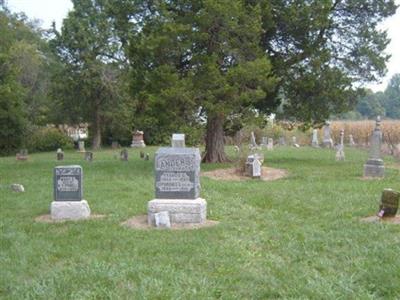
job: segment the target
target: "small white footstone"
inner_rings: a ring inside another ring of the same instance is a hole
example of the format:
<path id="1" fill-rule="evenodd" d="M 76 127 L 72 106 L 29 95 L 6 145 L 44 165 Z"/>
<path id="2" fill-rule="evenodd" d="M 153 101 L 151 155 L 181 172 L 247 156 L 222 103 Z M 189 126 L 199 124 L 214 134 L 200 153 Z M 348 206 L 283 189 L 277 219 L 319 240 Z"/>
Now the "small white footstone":
<path id="1" fill-rule="evenodd" d="M 84 219 L 89 217 L 91 212 L 88 204 L 86 200 L 82 200 L 80 201 L 53 201 L 51 204 L 51 218 L 55 220 L 75 220 Z"/>
<path id="2" fill-rule="evenodd" d="M 194 224 L 204 223 L 206 221 L 207 209 L 207 204 L 206 200 L 201 198 L 195 199 L 154 199 L 148 202 L 148 224 L 155 226 L 155 214 L 158 213 L 167 211 L 169 214 L 171 224 L 183 224 L 181 223 L 189 224 L 193 223 Z"/>
<path id="3" fill-rule="evenodd" d="M 159 228 L 169 228 L 171 227 L 169 213 L 168 211 L 161 211 L 163 212 L 156 213 L 154 214 L 155 218 L 155 226 Z"/>

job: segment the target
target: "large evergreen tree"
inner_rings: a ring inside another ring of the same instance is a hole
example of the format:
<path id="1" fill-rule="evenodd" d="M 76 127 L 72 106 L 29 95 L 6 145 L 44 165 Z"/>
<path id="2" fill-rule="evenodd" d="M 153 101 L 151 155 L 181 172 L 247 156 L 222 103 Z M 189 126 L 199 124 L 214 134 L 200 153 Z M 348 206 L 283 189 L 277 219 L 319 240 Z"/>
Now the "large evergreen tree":
<path id="1" fill-rule="evenodd" d="M 139 21 L 140 31 L 134 36 L 135 40 L 130 45 L 129 57 L 134 71 L 134 89 L 136 97 L 145 107 L 154 102 L 167 110 L 183 112 L 188 118 L 197 112 L 203 115 L 207 122 L 206 141 L 206 152 L 204 158 L 205 162 L 221 162 L 227 160 L 224 150 L 224 122 L 228 116 L 239 114 L 244 110 L 256 107 L 257 102 L 265 100 L 270 90 L 274 88 L 276 80 L 271 74 L 271 65 L 260 44 L 262 33 L 261 7 L 244 1 L 219 0 L 221 1 L 139 1 L 141 9 L 134 19 Z M 163 117 L 164 111 L 160 111 L 159 117 Z"/>

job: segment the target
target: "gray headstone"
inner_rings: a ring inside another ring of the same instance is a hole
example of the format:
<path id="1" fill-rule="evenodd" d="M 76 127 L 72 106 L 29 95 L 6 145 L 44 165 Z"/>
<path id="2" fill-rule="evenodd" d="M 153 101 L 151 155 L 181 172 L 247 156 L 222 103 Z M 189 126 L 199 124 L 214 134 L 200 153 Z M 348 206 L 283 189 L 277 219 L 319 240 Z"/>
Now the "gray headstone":
<path id="1" fill-rule="evenodd" d="M 112 141 L 112 146 L 111 144 L 112 149 L 116 149 L 120 147 L 119 142 L 117 141 Z"/>
<path id="2" fill-rule="evenodd" d="M 253 148 L 257 148 L 258 146 L 256 142 L 256 140 L 254 132 L 251 132 L 250 143 L 250 147 Z"/>
<path id="3" fill-rule="evenodd" d="M 54 201 L 81 201 L 83 196 L 83 190 L 82 186 L 83 176 L 83 171 L 81 166 L 75 165 L 69 166 L 58 166 L 54 168 L 54 180 L 53 184 L 54 188 Z"/>
<path id="4" fill-rule="evenodd" d="M 369 158 L 364 167 L 364 177 L 384 177 L 384 164 L 381 158 L 381 154 L 380 150 L 382 141 L 382 133 L 380 128 L 381 122 L 379 115 L 376 121 L 376 126 L 371 136 Z"/>
<path id="5" fill-rule="evenodd" d="M 159 199 L 195 199 L 199 197 L 200 193 L 200 163 L 201 159 L 199 149 L 197 148 L 171 148 L 163 147 L 156 152 L 155 159 L 155 197 Z"/>
<path id="6" fill-rule="evenodd" d="M 144 160 L 149 161 L 150 159 L 150 154 L 148 153 L 146 153 L 146 155 L 144 159 Z"/>
<path id="7" fill-rule="evenodd" d="M 261 147 L 262 146 L 267 147 L 268 143 L 268 137 L 262 137 Z"/>
<path id="8" fill-rule="evenodd" d="M 184 148 L 185 146 L 185 134 L 174 134 L 172 135 L 171 146 L 174 148 Z"/>
<path id="9" fill-rule="evenodd" d="M 283 137 L 279 137 L 279 145 L 284 146 L 286 145 L 286 142 L 285 137 L 281 136 Z"/>
<path id="10" fill-rule="evenodd" d="M 25 190 L 23 185 L 21 184 L 13 184 L 12 183 L 11 188 L 14 192 L 24 192 Z"/>
<path id="11" fill-rule="evenodd" d="M 87 151 L 85 149 L 85 142 L 83 141 L 78 141 L 78 150 L 79 152 L 83 152 Z"/>
<path id="12" fill-rule="evenodd" d="M 93 159 L 93 152 L 87 152 L 89 151 L 85 152 L 85 156 L 84 159 L 87 161 L 91 162 Z"/>
<path id="13" fill-rule="evenodd" d="M 64 159 L 64 153 L 60 147 L 57 151 L 57 160 L 59 161 Z"/>
<path id="14" fill-rule="evenodd" d="M 260 178 L 261 176 L 262 168 L 261 170 L 262 162 L 261 157 L 256 153 L 251 155 L 250 154 L 247 158 L 246 165 L 246 175 L 253 178 Z"/>
<path id="15" fill-rule="evenodd" d="M 355 142 L 352 134 L 350 134 L 349 137 L 349 145 L 352 147 L 356 145 L 356 143 Z"/>
<path id="16" fill-rule="evenodd" d="M 267 146 L 267 150 L 273 150 L 273 146 L 274 146 L 273 142 L 273 138 L 268 138 Z"/>
<path id="17" fill-rule="evenodd" d="M 324 126 L 323 129 L 323 146 L 325 147 L 332 148 L 333 146 L 333 139 L 332 141 L 331 133 L 330 122 L 327 121 Z"/>
<path id="18" fill-rule="evenodd" d="M 319 146 L 318 134 L 318 130 L 317 129 L 313 129 L 312 142 L 312 147 L 318 148 Z"/>
<path id="19" fill-rule="evenodd" d="M 143 158 L 145 157 L 145 153 L 142 151 L 140 151 L 140 158 L 144 159 Z"/>
<path id="20" fill-rule="evenodd" d="M 120 153 L 120 159 L 123 161 L 128 161 L 128 151 L 127 149 L 123 149 Z"/>
<path id="21" fill-rule="evenodd" d="M 345 160 L 344 145 L 344 130 L 342 129 L 340 133 L 340 143 L 337 148 L 336 156 L 336 160 L 339 161 L 343 161 Z"/>

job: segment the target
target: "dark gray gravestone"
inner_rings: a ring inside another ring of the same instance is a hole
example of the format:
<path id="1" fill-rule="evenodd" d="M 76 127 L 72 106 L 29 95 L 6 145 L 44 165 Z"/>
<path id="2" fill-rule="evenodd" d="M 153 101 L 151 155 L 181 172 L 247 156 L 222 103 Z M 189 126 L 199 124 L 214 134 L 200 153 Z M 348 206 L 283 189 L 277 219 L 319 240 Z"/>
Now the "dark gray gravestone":
<path id="1" fill-rule="evenodd" d="M 70 166 L 58 166 L 54 168 L 54 201 L 82 201 L 83 191 L 82 186 L 83 172 L 82 167 L 77 165 L 72 165 Z"/>
<path id="2" fill-rule="evenodd" d="M 86 150 L 84 159 L 87 161 L 92 162 L 93 160 L 93 152 L 89 152 L 87 151 Z"/>
<path id="3" fill-rule="evenodd" d="M 201 159 L 199 149 L 197 148 L 169 148 L 163 147 L 156 152 L 155 159 L 155 184 L 156 198 L 161 199 L 195 199 L 199 197 L 200 193 L 200 181 L 199 177 L 200 173 L 200 163 Z"/>
<path id="4" fill-rule="evenodd" d="M 400 193 L 395 191 L 391 189 L 385 189 L 382 193 L 378 216 L 381 217 L 395 217 L 399 206 L 400 197 Z"/>
<path id="5" fill-rule="evenodd" d="M 59 161 L 64 159 L 64 153 L 60 147 L 57 151 L 57 160 L 59 160 Z"/>
<path id="6" fill-rule="evenodd" d="M 123 149 L 120 153 L 120 159 L 123 161 L 128 161 L 128 151 L 127 149 Z"/>

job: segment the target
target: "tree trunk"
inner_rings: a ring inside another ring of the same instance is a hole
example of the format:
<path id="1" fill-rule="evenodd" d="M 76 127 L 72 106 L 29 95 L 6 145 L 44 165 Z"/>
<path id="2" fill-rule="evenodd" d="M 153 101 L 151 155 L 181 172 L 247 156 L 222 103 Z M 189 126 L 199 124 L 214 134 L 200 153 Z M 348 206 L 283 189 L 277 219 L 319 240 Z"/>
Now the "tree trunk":
<path id="1" fill-rule="evenodd" d="M 223 129 L 224 117 L 221 113 L 217 115 L 208 116 L 207 122 L 206 141 L 206 145 L 205 154 L 203 158 L 203 162 L 208 163 L 213 163 L 230 162 L 226 155 L 224 149 L 224 133 Z"/>
<path id="2" fill-rule="evenodd" d="M 96 106 L 95 113 L 94 127 L 93 133 L 92 148 L 95 149 L 100 149 L 101 145 L 101 124 L 100 109 L 97 107 Z"/>

